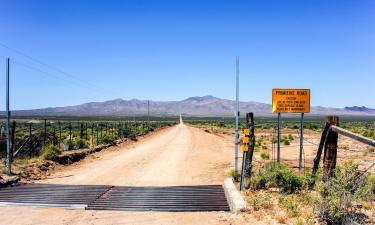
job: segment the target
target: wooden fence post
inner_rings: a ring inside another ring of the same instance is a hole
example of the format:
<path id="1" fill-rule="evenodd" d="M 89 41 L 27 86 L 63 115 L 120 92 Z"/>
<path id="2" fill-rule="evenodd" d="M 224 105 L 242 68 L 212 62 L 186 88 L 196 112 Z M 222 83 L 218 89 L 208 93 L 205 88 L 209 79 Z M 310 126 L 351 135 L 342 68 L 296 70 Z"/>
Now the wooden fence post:
<path id="1" fill-rule="evenodd" d="M 70 121 L 69 126 L 69 141 L 68 150 L 71 150 L 72 146 L 72 125 Z"/>
<path id="2" fill-rule="evenodd" d="M 44 134 L 43 145 L 45 146 L 43 146 L 45 149 L 47 138 L 47 119 L 44 119 Z"/>
<path id="3" fill-rule="evenodd" d="M 314 160 L 313 170 L 313 174 L 314 176 L 316 175 L 319 168 L 319 165 L 321 157 L 326 140 L 327 136 L 330 126 L 329 122 L 326 122 L 325 128 L 324 129 L 322 133 L 319 145 L 317 152 L 317 154 Z"/>
<path id="4" fill-rule="evenodd" d="M 327 136 L 324 152 L 323 165 L 324 173 L 323 177 L 323 181 L 328 181 L 330 177 L 334 176 L 334 171 L 336 167 L 337 155 L 337 151 L 338 135 L 335 131 L 329 130 Z M 331 125 L 339 126 L 339 117 L 335 116 L 329 116 L 328 119 L 328 123 Z"/>
<path id="5" fill-rule="evenodd" d="M 80 123 L 80 138 L 82 141 L 84 134 L 84 128 L 83 123 Z"/>

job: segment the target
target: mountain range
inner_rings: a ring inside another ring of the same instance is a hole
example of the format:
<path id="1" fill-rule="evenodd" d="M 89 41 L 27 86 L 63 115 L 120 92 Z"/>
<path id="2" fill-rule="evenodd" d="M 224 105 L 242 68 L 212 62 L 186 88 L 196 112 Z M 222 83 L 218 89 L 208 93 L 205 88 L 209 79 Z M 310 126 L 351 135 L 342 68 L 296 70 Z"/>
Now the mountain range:
<path id="1" fill-rule="evenodd" d="M 116 99 L 102 102 L 91 102 L 73 106 L 59 107 L 53 107 L 38 109 L 13 111 L 11 115 L 22 116 L 108 116 L 122 116 L 147 115 L 148 109 L 148 101 L 135 99 L 129 100 Z M 191 97 L 180 101 L 150 101 L 150 114 L 153 116 L 175 116 L 181 113 L 187 116 L 200 116 L 204 117 L 225 116 L 233 116 L 235 111 L 235 101 L 226 99 L 223 99 L 208 95 L 208 96 Z M 315 106 L 317 107 L 311 107 L 311 111 L 310 115 L 342 115 L 375 116 L 375 109 L 364 107 L 353 106 L 353 107 L 338 108 Z M 253 112 L 257 115 L 268 116 L 272 114 L 271 109 L 271 104 L 267 104 L 253 101 L 240 101 L 240 108 L 241 116 L 248 112 Z"/>

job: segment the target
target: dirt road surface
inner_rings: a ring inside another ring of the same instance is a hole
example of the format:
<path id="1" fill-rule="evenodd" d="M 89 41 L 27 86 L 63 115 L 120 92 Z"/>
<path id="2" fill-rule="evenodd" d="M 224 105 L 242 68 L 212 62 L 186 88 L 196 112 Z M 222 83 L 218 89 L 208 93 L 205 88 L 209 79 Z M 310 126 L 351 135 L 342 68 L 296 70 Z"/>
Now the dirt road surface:
<path id="1" fill-rule="evenodd" d="M 184 185 L 217 184 L 222 184 L 227 174 L 233 160 L 233 143 L 219 136 L 183 124 L 159 131 L 152 135 L 132 145 L 126 145 L 114 150 L 101 152 L 61 171 L 54 173 L 47 179 L 40 181 L 41 183 L 60 184 L 96 184 L 138 186 L 161 186 Z M 0 207 L 1 215 L 0 224 L 120 224 L 225 224 L 246 224 L 250 221 L 242 215 L 233 215 L 227 212 L 192 212 L 187 213 L 151 212 L 92 211 L 43 208 L 19 207 Z"/>

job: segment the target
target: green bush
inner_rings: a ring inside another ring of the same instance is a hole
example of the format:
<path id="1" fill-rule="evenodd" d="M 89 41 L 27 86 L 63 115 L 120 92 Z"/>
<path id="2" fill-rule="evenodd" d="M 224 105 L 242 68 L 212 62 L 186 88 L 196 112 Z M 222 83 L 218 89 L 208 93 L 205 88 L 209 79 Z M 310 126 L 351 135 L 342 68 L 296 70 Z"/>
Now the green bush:
<path id="1" fill-rule="evenodd" d="M 290 217 L 294 217 L 299 216 L 300 212 L 299 209 L 299 205 L 295 200 L 293 197 L 294 196 L 289 196 L 281 195 L 279 198 L 279 204 L 284 208 L 287 210 L 288 214 Z"/>
<path id="2" fill-rule="evenodd" d="M 253 210 L 257 211 L 265 209 L 270 209 L 273 207 L 272 200 L 272 195 L 268 193 L 264 193 L 260 192 L 260 193 L 253 194 L 250 196 L 246 198 L 246 199 L 249 204 L 253 209 Z"/>
<path id="3" fill-rule="evenodd" d="M 62 152 L 58 147 L 51 145 L 52 146 L 47 146 L 41 156 L 42 158 L 46 160 L 50 160 L 56 157 L 62 153 Z"/>
<path id="4" fill-rule="evenodd" d="M 293 193 L 301 190 L 306 187 L 307 187 L 305 177 L 299 176 L 295 172 L 295 171 L 287 167 L 286 165 L 272 162 L 267 164 L 256 173 L 254 177 L 251 178 L 250 183 L 250 187 L 254 190 L 260 189 L 275 188 L 280 188 L 280 191 L 284 193 Z"/>
<path id="5" fill-rule="evenodd" d="M 127 137 L 132 140 L 135 141 L 137 141 L 137 137 L 136 137 L 135 133 L 132 133 L 127 136 Z"/>
<path id="6" fill-rule="evenodd" d="M 292 141 L 294 140 L 294 138 L 292 134 L 289 134 L 288 137 L 289 140 Z"/>
<path id="7" fill-rule="evenodd" d="M 76 142 L 76 144 L 75 144 L 77 148 L 87 148 L 88 146 L 86 140 L 82 139 L 78 139 Z"/>
<path id="8" fill-rule="evenodd" d="M 287 139 L 286 139 L 283 141 L 284 145 L 290 145 L 290 141 Z"/>
<path id="9" fill-rule="evenodd" d="M 261 158 L 265 160 L 268 160 L 269 158 L 269 154 L 267 153 L 261 153 Z"/>
<path id="10" fill-rule="evenodd" d="M 241 174 L 237 171 L 236 171 L 233 169 L 230 170 L 230 175 L 232 178 L 234 182 L 240 182 Z"/>
<path id="11" fill-rule="evenodd" d="M 370 189 L 374 187 L 374 177 L 367 177 L 360 173 L 358 169 L 358 165 L 349 162 L 340 167 L 336 168 L 334 175 L 329 181 L 317 183 L 318 198 L 316 202 L 315 208 L 321 220 L 333 224 L 340 224 L 347 220 L 354 221 L 361 218 L 357 214 L 355 207 L 353 207 L 355 202 L 359 200 L 363 200 L 372 201 L 374 192 Z"/>
<path id="12" fill-rule="evenodd" d="M 99 139 L 99 142 L 103 144 L 114 144 L 115 139 L 116 141 L 115 137 L 107 135 L 105 135 Z"/>

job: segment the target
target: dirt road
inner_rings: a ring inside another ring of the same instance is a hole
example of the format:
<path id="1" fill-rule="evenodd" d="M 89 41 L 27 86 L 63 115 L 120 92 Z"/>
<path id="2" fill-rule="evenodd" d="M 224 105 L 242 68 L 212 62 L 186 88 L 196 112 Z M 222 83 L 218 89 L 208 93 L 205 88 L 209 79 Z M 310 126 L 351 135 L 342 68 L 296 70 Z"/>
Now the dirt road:
<path id="1" fill-rule="evenodd" d="M 148 137 L 133 145 L 127 145 L 115 150 L 102 152 L 62 171 L 56 172 L 47 179 L 39 181 L 43 183 L 60 184 L 97 184 L 139 186 L 195 185 L 202 184 L 222 184 L 231 165 L 233 154 L 232 143 L 216 135 L 207 133 L 199 129 L 190 127 L 183 124 L 160 131 Z M 0 207 L 3 216 L 0 222 L 6 224 L 228 224 L 232 223 L 239 224 L 245 223 L 245 219 L 241 216 L 237 216 L 222 212 L 182 213 L 136 212 L 94 211 L 36 208 L 21 207 Z"/>

